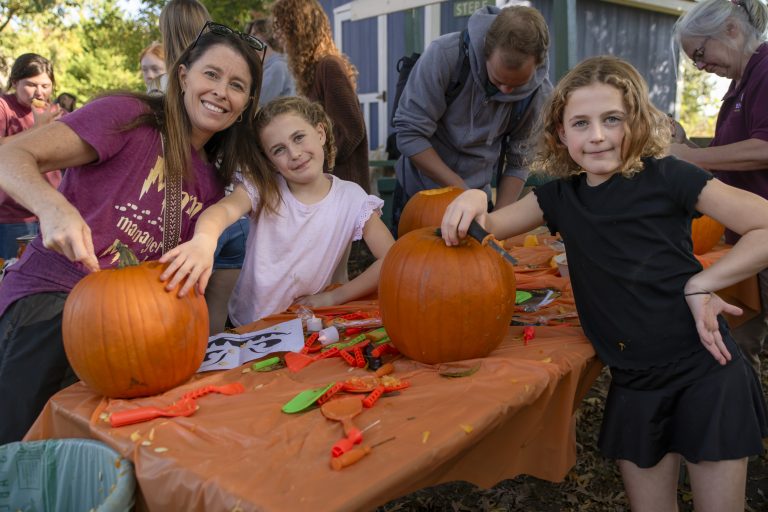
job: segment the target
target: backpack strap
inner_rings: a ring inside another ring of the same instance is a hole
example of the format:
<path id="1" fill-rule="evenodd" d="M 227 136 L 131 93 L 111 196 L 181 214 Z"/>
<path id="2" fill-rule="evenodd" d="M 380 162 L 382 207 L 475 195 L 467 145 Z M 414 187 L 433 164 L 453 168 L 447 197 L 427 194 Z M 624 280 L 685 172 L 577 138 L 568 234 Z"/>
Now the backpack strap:
<path id="1" fill-rule="evenodd" d="M 469 54 L 469 39 L 468 30 L 466 28 L 459 33 L 459 57 L 456 68 L 456 79 L 450 83 L 445 95 L 446 99 L 446 104 L 449 105 L 453 102 L 462 90 L 470 71 Z"/>

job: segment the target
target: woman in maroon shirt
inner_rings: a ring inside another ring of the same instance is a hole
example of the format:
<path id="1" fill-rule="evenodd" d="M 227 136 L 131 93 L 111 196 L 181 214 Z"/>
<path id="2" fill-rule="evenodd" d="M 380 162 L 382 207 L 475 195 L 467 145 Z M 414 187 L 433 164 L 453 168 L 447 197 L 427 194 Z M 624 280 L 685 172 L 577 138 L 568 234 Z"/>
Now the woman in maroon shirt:
<path id="1" fill-rule="evenodd" d="M 732 80 L 719 111 L 714 138 L 708 148 L 700 148 L 686 139 L 684 129 L 676 125 L 676 142 L 671 147 L 671 154 L 711 171 L 723 182 L 768 198 L 768 44 L 765 40 L 765 32 L 768 25 L 768 8 L 759 0 L 706 0 L 695 5 L 675 26 L 675 38 L 680 47 L 699 69 Z M 757 371 L 760 367 L 759 356 L 768 333 L 768 268 L 758 274 L 763 312 L 755 318 L 731 330 L 734 338 Z M 728 243 L 735 243 L 739 236 L 728 230 L 725 237 Z"/>
<path id="2" fill-rule="evenodd" d="M 20 132 L 49 123 L 63 113 L 57 105 L 51 105 L 49 101 L 56 83 L 52 64 L 40 55 L 29 53 L 18 57 L 13 65 L 9 81 L 9 89 L 15 92 L 0 96 L 0 144 L 4 143 Z M 37 235 L 39 227 L 36 217 L 28 210 L 9 197 L 4 191 L 0 190 L 0 258 L 6 259 L 13 258 L 17 253 L 17 238 L 26 235 Z M 61 174 L 58 170 L 46 174 L 45 178 L 53 187 L 57 187 L 61 181 Z"/>

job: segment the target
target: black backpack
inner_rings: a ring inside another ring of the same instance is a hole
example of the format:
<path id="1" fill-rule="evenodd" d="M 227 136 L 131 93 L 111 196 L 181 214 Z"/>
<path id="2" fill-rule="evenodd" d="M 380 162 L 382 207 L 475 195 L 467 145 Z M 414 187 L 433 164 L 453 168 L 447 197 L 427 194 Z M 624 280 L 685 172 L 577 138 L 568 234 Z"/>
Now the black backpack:
<path id="1" fill-rule="evenodd" d="M 450 105 L 458 95 L 469 74 L 470 69 L 469 58 L 469 38 L 467 29 L 464 29 L 459 35 L 459 47 L 460 45 L 459 60 L 456 67 L 458 71 L 456 80 L 450 84 L 445 94 L 447 105 Z M 409 56 L 404 56 L 399 59 L 396 65 L 396 69 L 398 73 L 398 79 L 396 84 L 394 100 L 390 123 L 394 128 L 394 119 L 399 103 L 401 96 L 409 76 L 421 54 L 417 53 L 413 53 Z"/>

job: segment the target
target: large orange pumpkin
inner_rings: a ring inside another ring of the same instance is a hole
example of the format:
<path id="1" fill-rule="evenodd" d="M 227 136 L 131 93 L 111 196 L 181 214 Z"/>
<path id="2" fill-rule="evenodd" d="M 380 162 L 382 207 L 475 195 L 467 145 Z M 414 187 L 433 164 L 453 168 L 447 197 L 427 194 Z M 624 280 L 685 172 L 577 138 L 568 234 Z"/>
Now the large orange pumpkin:
<path id="1" fill-rule="evenodd" d="M 161 393 L 187 381 L 199 368 L 206 351 L 209 326 L 205 299 L 194 290 L 181 299 L 176 291 L 167 292 L 159 278 L 164 266 L 157 262 L 139 263 L 126 247 L 119 248 L 122 268 L 104 270 L 87 275 L 73 288 L 66 301 L 63 313 L 63 340 L 67 358 L 78 377 L 95 391 L 111 398 L 130 398 Z"/>
<path id="2" fill-rule="evenodd" d="M 435 233 L 435 228 L 423 228 L 411 232 L 400 238 L 388 251 L 381 268 L 378 293 L 383 323 L 395 347 L 411 359 L 431 364 L 482 357 L 494 350 L 504 338 L 513 315 L 515 299 L 515 280 L 513 268 L 498 253 L 467 237 L 460 246 L 448 247 Z"/>
<path id="3" fill-rule="evenodd" d="M 703 215 L 693 220 L 691 228 L 691 233 L 693 244 L 693 252 L 698 255 L 703 254 L 711 250 L 720 240 L 724 236 L 725 227 L 720 223 L 707 215 Z"/>
<path id="4" fill-rule="evenodd" d="M 434 226 L 436 227 L 440 226 L 443 216 L 448 205 L 464 191 L 460 187 L 449 187 L 420 191 L 410 198 L 402 211 L 398 226 L 398 238 L 413 230 L 424 227 Z"/>

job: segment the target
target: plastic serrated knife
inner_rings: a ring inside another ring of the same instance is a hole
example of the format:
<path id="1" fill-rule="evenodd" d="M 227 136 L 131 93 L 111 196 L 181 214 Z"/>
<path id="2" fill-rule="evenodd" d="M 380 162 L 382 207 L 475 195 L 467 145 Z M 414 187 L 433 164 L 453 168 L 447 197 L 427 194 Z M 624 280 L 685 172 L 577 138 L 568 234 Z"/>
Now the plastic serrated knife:
<path id="1" fill-rule="evenodd" d="M 510 254 L 505 250 L 503 246 L 498 243 L 495 238 L 483 228 L 480 224 L 473 220 L 470 225 L 468 231 L 468 235 L 484 245 L 487 245 L 497 252 L 506 260 L 513 265 L 517 265 L 518 261 Z"/>
<path id="2" fill-rule="evenodd" d="M 518 261 L 501 246 L 489 232 L 485 231 L 474 219 L 470 225 L 468 231 L 468 235 L 482 244 L 487 245 L 497 252 L 512 265 L 517 265 Z M 442 237 L 440 228 L 438 228 L 436 235 Z"/>

